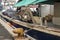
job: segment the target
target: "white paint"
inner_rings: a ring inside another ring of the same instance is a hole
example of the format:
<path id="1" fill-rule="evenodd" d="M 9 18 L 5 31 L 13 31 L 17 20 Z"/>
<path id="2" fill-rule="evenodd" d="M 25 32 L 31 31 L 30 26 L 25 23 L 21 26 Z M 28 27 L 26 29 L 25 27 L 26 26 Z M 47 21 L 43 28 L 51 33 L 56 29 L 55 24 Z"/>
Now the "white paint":
<path id="1" fill-rule="evenodd" d="M 47 6 L 46 4 L 45 6 L 41 6 L 41 16 L 44 17 L 49 14 L 50 14 L 50 5 Z"/>
<path id="2" fill-rule="evenodd" d="M 50 14 L 53 15 L 54 15 L 54 5 L 50 5 Z"/>
<path id="3" fill-rule="evenodd" d="M 53 10 L 54 12 L 54 5 L 43 4 L 42 6 L 41 4 L 41 17 L 44 17 L 49 14 L 54 14 Z"/>

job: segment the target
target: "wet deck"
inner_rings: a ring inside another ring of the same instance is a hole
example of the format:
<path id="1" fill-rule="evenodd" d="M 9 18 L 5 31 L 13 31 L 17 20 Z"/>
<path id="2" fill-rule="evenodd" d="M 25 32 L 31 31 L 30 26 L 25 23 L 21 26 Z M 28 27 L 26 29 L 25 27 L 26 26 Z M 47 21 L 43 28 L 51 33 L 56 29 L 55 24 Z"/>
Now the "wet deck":
<path id="1" fill-rule="evenodd" d="M 13 40 L 13 38 L 9 32 L 0 24 L 0 40 Z"/>

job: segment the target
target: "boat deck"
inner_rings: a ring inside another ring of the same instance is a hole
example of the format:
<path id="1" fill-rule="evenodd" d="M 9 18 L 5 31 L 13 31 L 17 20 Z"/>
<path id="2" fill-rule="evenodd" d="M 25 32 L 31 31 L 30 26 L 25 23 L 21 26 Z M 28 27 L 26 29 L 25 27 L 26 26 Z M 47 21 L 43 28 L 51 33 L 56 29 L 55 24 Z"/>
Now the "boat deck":
<path id="1" fill-rule="evenodd" d="M 0 14 L 2 17 L 6 19 L 15 23 L 19 25 L 23 25 L 25 27 L 32 29 L 39 31 L 41 31 L 47 33 L 58 36 L 60 36 L 60 30 L 55 28 L 49 27 L 51 28 L 46 28 L 46 26 L 43 26 L 42 24 L 42 26 L 34 24 L 27 23 L 25 22 L 21 22 L 21 21 L 10 18 L 1 14 Z"/>
<path id="2" fill-rule="evenodd" d="M 0 24 L 0 40 L 13 40 L 13 38 L 9 32 Z"/>
<path id="3" fill-rule="evenodd" d="M 43 35 L 44 35 L 44 37 L 47 37 L 47 38 L 50 37 L 50 38 L 54 38 L 55 39 L 55 36 L 59 36 L 58 38 L 56 37 L 56 39 L 59 39 L 60 40 L 59 38 L 60 38 L 60 30 L 57 29 L 55 30 L 54 28 L 44 28 L 37 25 L 32 24 L 32 25 L 28 23 L 22 22 L 18 20 L 15 20 L 6 16 L 3 16 L 2 18 L 6 18 L 8 21 L 11 21 L 19 25 L 23 25 L 24 27 L 32 29 L 35 30 L 34 33 L 32 34 L 37 35 L 38 33 L 36 31 L 39 31 L 39 35 L 42 35 L 39 38 L 42 37 L 43 40 Z M 47 35 L 47 36 L 46 36 L 46 34 L 49 34 L 50 35 L 52 34 L 52 35 L 55 35 L 54 37 L 52 36 L 51 37 Z M 43 34 L 42 33 L 40 34 L 40 32 L 43 32 Z M 34 37 L 37 37 L 37 36 L 34 36 Z M 35 34 L 36 32 L 37 34 Z M 21 27 L 19 26 L 19 27 Z M 36 26 L 34 27 L 34 26 Z M 45 33 L 47 33 L 45 34 Z M 1 23 L 1 22 L 0 23 Z M 30 31 L 29 31 L 30 32 Z M 30 35 L 31 36 L 31 35 Z M 17 40 L 18 40 L 18 39 Z M 22 39 L 21 39 L 22 40 Z M 27 40 L 27 39 L 26 40 Z"/>

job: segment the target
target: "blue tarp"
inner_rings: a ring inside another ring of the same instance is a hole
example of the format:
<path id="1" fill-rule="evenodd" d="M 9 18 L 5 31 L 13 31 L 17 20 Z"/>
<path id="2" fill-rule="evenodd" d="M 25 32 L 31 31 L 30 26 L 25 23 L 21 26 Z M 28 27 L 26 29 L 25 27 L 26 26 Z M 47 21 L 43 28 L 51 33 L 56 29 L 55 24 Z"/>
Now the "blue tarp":
<path id="1" fill-rule="evenodd" d="M 15 4 L 14 6 L 17 7 L 26 6 L 30 4 L 36 4 L 37 3 L 47 1 L 45 0 L 22 0 L 22 1 Z"/>
<path id="2" fill-rule="evenodd" d="M 37 0 L 31 4 L 37 4 L 37 3 L 46 1 L 48 0 Z"/>
<path id="3" fill-rule="evenodd" d="M 37 0 L 24 0 L 20 2 L 19 2 L 13 6 L 17 7 L 26 6 L 30 4 L 35 1 Z"/>

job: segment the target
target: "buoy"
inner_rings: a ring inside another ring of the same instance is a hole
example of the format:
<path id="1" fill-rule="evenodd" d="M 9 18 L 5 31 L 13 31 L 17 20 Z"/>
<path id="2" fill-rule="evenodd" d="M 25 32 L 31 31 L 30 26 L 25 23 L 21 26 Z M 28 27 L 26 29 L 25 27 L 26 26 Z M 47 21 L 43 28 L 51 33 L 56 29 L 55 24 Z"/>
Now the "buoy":
<path id="1" fill-rule="evenodd" d="M 22 28 L 16 28 L 12 31 L 16 34 L 18 34 L 18 37 L 23 37 L 24 33 L 24 29 Z"/>

